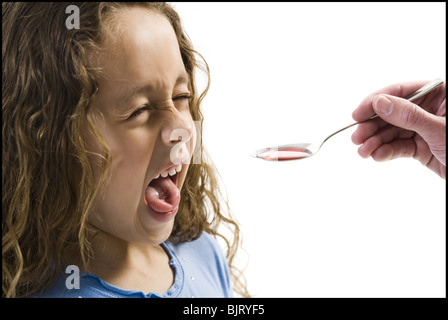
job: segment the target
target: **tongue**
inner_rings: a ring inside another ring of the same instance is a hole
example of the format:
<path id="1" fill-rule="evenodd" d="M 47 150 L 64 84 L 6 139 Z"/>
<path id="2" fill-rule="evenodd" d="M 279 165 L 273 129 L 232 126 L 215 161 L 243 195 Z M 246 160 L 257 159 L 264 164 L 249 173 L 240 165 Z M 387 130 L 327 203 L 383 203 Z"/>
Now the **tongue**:
<path id="1" fill-rule="evenodd" d="M 180 191 L 174 183 L 169 176 L 165 178 L 161 177 L 152 181 L 147 188 L 145 194 L 145 198 L 148 205 L 153 211 L 160 213 L 166 213 L 170 212 L 175 209 L 178 205 L 180 201 Z"/>

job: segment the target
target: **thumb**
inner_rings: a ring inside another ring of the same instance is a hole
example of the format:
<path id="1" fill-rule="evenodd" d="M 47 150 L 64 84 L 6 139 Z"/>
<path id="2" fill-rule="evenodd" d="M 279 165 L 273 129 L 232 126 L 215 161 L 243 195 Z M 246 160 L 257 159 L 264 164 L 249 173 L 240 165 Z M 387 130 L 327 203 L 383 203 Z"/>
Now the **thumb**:
<path id="1" fill-rule="evenodd" d="M 414 131 L 423 137 L 431 134 L 440 124 L 438 117 L 426 111 L 417 105 L 405 99 L 385 94 L 382 94 L 375 97 L 373 101 L 373 108 L 378 116 L 387 122 L 393 125 L 409 130 Z"/>

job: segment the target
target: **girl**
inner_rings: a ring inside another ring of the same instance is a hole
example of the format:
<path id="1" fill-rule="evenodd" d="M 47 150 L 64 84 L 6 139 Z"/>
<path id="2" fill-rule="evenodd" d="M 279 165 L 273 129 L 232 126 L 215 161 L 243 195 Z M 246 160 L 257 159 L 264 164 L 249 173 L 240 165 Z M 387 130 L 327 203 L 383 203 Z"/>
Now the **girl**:
<path id="1" fill-rule="evenodd" d="M 164 3 L 78 3 L 71 12 L 64 3 L 2 3 L 2 78 L 3 165 L 2 169 L 2 268 L 4 297 L 186 297 L 194 296 L 223 297 L 232 296 L 231 275 L 234 290 L 243 296 L 247 296 L 247 290 L 232 262 L 240 242 L 238 225 L 221 205 L 216 174 L 211 164 L 206 160 L 201 143 L 200 126 L 203 120 L 199 106 L 208 88 L 198 95 L 195 85 L 195 72 L 200 66 L 195 57 L 196 53 L 182 29 L 179 17 L 172 7 Z M 223 223 L 235 236 L 229 240 L 217 231 Z M 216 240 L 216 236 L 222 237 L 227 245 L 227 262 Z M 80 26 L 71 28 L 66 19 L 78 19 Z M 190 164 L 195 149 L 199 154 L 198 161 Z"/>

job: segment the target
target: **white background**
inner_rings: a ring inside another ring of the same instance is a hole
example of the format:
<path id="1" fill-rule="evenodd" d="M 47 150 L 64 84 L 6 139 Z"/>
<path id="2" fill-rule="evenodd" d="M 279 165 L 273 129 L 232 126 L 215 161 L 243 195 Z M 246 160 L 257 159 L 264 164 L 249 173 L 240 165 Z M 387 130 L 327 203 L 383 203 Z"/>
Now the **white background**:
<path id="1" fill-rule="evenodd" d="M 243 236 L 243 249 L 239 261 L 241 267 L 247 266 L 245 272 L 251 294 L 256 297 L 446 297 L 446 291 L 446 186 L 445 181 L 413 159 L 408 158 L 379 163 L 359 156 L 355 145 L 351 141 L 352 128 L 330 139 L 314 157 L 304 160 L 275 163 L 252 158 L 251 154 L 257 149 L 279 144 L 319 141 L 332 132 L 352 122 L 351 114 L 365 96 L 390 84 L 412 80 L 446 79 L 446 3 L 173 3 L 195 47 L 205 58 L 211 69 L 211 87 L 204 101 L 204 143 L 222 178 L 232 210 L 241 225 Z"/>

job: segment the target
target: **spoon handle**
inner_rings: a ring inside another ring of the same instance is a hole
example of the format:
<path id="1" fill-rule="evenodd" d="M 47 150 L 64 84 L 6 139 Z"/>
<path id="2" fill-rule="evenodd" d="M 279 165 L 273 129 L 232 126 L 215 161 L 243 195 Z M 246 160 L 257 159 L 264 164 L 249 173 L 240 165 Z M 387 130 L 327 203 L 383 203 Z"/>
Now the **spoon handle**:
<path id="1" fill-rule="evenodd" d="M 407 100 L 412 102 L 421 97 L 425 95 L 439 86 L 444 83 L 444 81 L 438 78 L 429 82 L 417 90 L 406 97 L 404 98 Z M 324 139 L 319 148 L 330 138 L 336 134 L 351 127 L 360 123 L 362 123 L 360 122 L 356 122 L 342 128 L 328 136 L 328 137 Z M 375 114 L 368 119 L 362 122 L 364 122 L 375 118 L 379 116 Z"/>
<path id="2" fill-rule="evenodd" d="M 444 83 L 444 81 L 440 79 L 434 79 L 416 91 L 405 98 L 406 99 L 411 102 L 425 95 L 439 86 Z"/>

